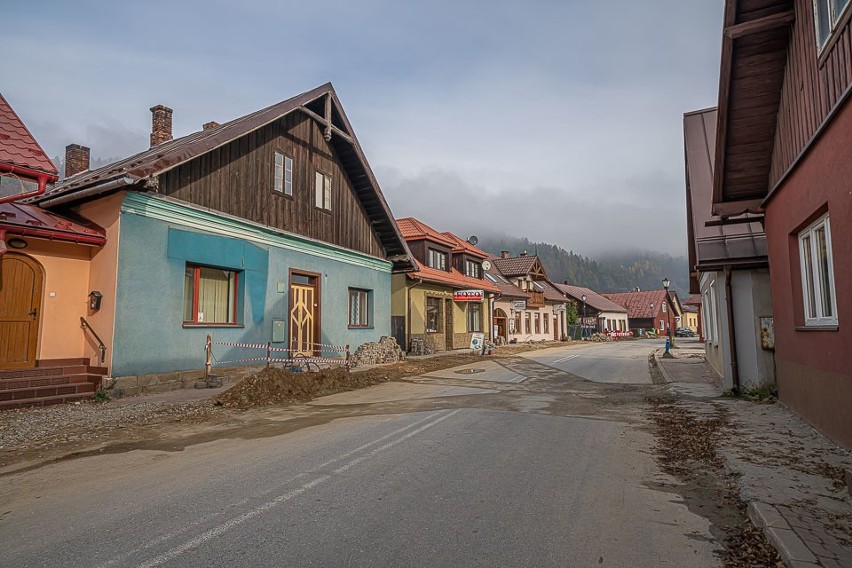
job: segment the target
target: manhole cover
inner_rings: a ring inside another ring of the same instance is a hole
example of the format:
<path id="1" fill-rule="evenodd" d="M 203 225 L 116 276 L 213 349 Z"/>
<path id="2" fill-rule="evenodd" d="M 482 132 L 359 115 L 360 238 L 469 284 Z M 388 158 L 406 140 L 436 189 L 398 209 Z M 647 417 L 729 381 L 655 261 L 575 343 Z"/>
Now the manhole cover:
<path id="1" fill-rule="evenodd" d="M 574 395 L 581 398 L 594 399 L 602 399 L 606 398 L 606 395 L 599 394 L 593 393 L 580 393 Z"/>
<path id="2" fill-rule="evenodd" d="M 479 368 L 471 368 L 467 369 L 462 369 L 454 372 L 457 374 L 473 374 L 480 373 L 485 371 L 485 369 Z"/>

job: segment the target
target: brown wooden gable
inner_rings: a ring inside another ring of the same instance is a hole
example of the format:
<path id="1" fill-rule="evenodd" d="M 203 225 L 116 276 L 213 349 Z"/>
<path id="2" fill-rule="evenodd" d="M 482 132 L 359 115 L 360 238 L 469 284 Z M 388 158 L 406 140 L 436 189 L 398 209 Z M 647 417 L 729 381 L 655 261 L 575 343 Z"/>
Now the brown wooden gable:
<path id="1" fill-rule="evenodd" d="M 143 191 L 156 190 L 189 202 L 391 260 L 395 270 L 406 271 L 414 268 L 410 253 L 331 84 L 327 83 L 312 90 L 223 124 L 157 145 L 145 151 L 95 170 L 74 176 L 34 200 L 42 207 L 69 206 L 121 189 Z M 294 160 L 294 194 L 292 204 L 287 204 L 281 195 L 270 197 L 274 168 L 273 153 L 277 147 L 292 151 Z M 333 176 L 332 206 L 330 213 L 314 209 L 314 168 Z"/>
<path id="2" fill-rule="evenodd" d="M 792 0 L 727 0 L 725 8 L 717 133 L 716 168 L 713 185 L 713 213 L 720 215 L 734 215 L 749 211 L 761 211 L 760 203 L 768 193 L 770 168 L 790 33 L 789 28 L 794 16 Z"/>
<path id="3" fill-rule="evenodd" d="M 165 195 L 270 226 L 380 257 L 385 254 L 380 240 L 373 230 L 370 219 L 336 150 L 324 137 L 323 126 L 304 113 L 291 113 L 268 125 L 160 175 L 159 191 Z M 276 151 L 293 158 L 293 197 L 274 191 L 274 155 Z M 331 211 L 321 209 L 315 206 L 315 172 L 331 175 L 332 181 Z"/>
<path id="4" fill-rule="evenodd" d="M 815 37 L 815 26 L 812 0 L 795 0 L 797 18 L 791 34 L 791 40 L 780 104 L 769 182 L 770 194 L 794 166 L 824 125 L 829 121 L 833 111 L 849 97 L 852 80 L 852 7 L 848 8 L 825 47 L 818 53 Z"/>

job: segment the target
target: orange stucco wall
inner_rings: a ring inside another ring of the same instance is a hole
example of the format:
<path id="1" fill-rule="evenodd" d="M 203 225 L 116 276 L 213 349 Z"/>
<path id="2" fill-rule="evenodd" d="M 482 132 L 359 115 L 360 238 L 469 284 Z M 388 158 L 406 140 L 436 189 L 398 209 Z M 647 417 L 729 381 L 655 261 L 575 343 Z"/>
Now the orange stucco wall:
<path id="1" fill-rule="evenodd" d="M 37 356 L 38 360 L 76 358 L 83 357 L 83 336 L 80 326 L 79 318 L 86 315 L 89 272 L 89 247 L 30 238 L 26 249 L 21 251 L 40 263 L 44 271 L 44 281 L 39 328 L 39 346 Z"/>
<path id="2" fill-rule="evenodd" d="M 120 210 L 123 193 L 80 206 L 78 213 L 106 229 L 107 243 L 102 248 L 26 237 L 27 247 L 20 252 L 36 260 L 43 267 L 44 281 L 39 320 L 39 344 L 37 354 L 37 360 L 90 358 L 92 365 L 101 365 L 99 345 L 92 335 L 81 327 L 80 318 L 85 317 L 107 346 L 105 366 L 109 366 L 112 352 Z M 93 289 L 102 293 L 101 309 L 95 312 L 88 309 L 88 295 Z"/>
<path id="3" fill-rule="evenodd" d="M 95 289 L 103 294 L 100 311 L 89 313 L 86 318 L 107 347 L 104 366 L 111 367 L 113 341 L 119 238 L 120 207 L 124 196 L 124 191 L 107 197 L 79 206 L 78 211 L 81 215 L 102 227 L 106 230 L 107 242 L 102 248 L 92 249 L 87 293 Z M 89 340 L 85 343 L 85 352 L 83 356 L 91 357 L 93 362 L 99 361 L 100 351 L 96 342 Z"/>

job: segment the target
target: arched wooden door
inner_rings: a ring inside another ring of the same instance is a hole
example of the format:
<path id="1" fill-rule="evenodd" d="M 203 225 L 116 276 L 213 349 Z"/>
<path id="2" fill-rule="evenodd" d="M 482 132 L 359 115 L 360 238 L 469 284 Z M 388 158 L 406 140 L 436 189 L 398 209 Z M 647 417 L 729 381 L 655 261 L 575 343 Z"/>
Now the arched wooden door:
<path id="1" fill-rule="evenodd" d="M 0 257 L 0 369 L 9 369 L 34 367 L 35 363 L 38 337 L 41 299 L 44 278 L 42 267 L 34 260 L 28 256 L 9 252 Z"/>

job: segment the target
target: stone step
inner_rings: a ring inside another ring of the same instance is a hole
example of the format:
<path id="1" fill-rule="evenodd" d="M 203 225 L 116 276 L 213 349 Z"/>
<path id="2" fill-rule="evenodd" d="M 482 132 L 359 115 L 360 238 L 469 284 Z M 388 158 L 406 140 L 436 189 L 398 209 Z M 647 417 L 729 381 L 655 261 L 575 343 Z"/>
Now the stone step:
<path id="1" fill-rule="evenodd" d="M 0 402 L 27 400 L 56 397 L 57 396 L 84 395 L 84 398 L 91 397 L 95 390 L 95 385 L 87 381 L 82 382 L 57 385 L 36 387 L 17 388 L 9 389 L 0 391 Z"/>
<path id="2" fill-rule="evenodd" d="M 22 408 L 27 408 L 52 405 L 88 400 L 92 398 L 92 393 L 75 393 L 77 394 L 60 395 L 45 397 L 22 399 L 6 400 L 0 401 L 0 411 Z"/>
<path id="3" fill-rule="evenodd" d="M 94 384 L 99 383 L 103 375 L 87 373 L 79 373 L 77 374 L 49 377 L 12 378 L 0 379 L 0 392 L 11 389 L 32 388 L 53 386 L 88 382 Z"/>

